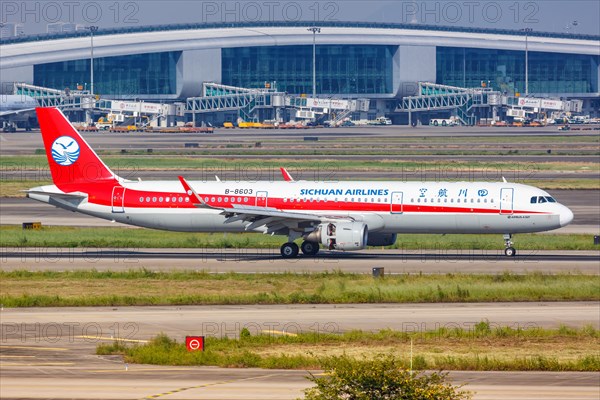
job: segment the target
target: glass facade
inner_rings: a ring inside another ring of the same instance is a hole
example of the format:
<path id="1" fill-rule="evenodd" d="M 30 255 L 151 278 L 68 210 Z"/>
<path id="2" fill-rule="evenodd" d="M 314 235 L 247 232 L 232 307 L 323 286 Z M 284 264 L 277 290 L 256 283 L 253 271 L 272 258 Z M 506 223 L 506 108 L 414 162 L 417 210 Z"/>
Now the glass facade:
<path id="1" fill-rule="evenodd" d="M 509 94 L 516 92 L 525 93 L 525 52 L 504 50 L 464 48 L 442 47 L 437 47 L 437 83 L 463 87 L 480 87 L 481 82 L 489 83 L 493 88 Z M 540 52 L 530 52 L 528 54 L 528 77 L 529 93 L 593 93 L 598 92 L 598 81 L 597 72 L 599 56 Z"/>
<path id="2" fill-rule="evenodd" d="M 181 56 L 181 51 L 174 51 L 98 58 L 94 58 L 94 93 L 106 95 L 172 95 L 177 93 L 177 64 Z M 76 88 L 78 84 L 90 89 L 90 59 L 77 60 L 34 65 L 34 84 L 40 86 L 61 89 L 68 87 L 72 89 Z"/>
<path id="3" fill-rule="evenodd" d="M 393 56 L 398 46 L 372 45 L 316 45 L 316 79 L 317 93 L 323 95 L 366 94 L 391 94 L 393 90 Z M 313 47 L 309 45 L 304 46 L 279 46 L 222 48 L 222 83 L 239 87 L 254 88 L 264 87 L 265 81 L 276 81 L 278 90 L 294 94 L 312 94 L 313 56 Z"/>

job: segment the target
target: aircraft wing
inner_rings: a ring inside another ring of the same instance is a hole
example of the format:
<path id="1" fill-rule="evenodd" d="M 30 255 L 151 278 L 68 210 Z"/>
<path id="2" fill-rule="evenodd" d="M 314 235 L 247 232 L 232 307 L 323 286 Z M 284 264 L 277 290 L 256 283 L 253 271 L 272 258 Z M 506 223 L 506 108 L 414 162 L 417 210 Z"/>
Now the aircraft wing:
<path id="1" fill-rule="evenodd" d="M 290 212 L 288 211 L 282 211 L 275 208 L 269 207 L 248 206 L 246 205 L 233 204 L 232 208 L 222 208 L 222 214 L 234 214 L 240 216 L 246 215 L 250 218 L 257 217 L 257 216 L 283 218 L 287 219 L 311 221 L 320 221 L 324 218 L 315 214 Z"/>
<path id="2" fill-rule="evenodd" d="M 261 207 L 241 205 L 234 204 L 232 208 L 223 208 L 221 213 L 227 217 L 224 223 L 230 223 L 240 221 L 245 222 L 245 229 L 248 231 L 259 229 L 266 233 L 275 233 L 282 230 L 293 229 L 298 229 L 300 224 L 308 222 L 321 222 L 324 218 L 321 216 L 313 214 L 289 212 L 269 207 Z"/>
<path id="3" fill-rule="evenodd" d="M 0 117 L 8 117 L 12 115 L 18 115 L 23 113 L 34 112 L 35 110 L 35 108 L 28 108 L 26 109 L 13 110 L 5 111 L 1 111 L 0 113 Z"/>
<path id="4" fill-rule="evenodd" d="M 221 214 L 227 217 L 224 223 L 229 223 L 241 221 L 246 223 L 245 228 L 247 231 L 261 228 L 266 233 L 275 233 L 289 229 L 298 229 L 301 224 L 315 222 L 319 223 L 334 220 L 351 220 L 347 217 L 331 216 L 289 211 L 284 211 L 271 207 L 265 207 L 235 204 L 230 207 L 217 207 L 206 203 L 194 190 L 181 175 L 179 178 L 186 192 L 195 206 L 201 208 L 207 208 L 221 211 Z"/>

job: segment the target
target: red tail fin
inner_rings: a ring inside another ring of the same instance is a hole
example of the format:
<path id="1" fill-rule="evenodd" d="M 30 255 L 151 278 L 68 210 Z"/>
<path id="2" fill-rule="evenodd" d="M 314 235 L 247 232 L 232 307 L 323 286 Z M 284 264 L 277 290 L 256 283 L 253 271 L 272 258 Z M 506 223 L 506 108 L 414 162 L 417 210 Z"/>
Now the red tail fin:
<path id="1" fill-rule="evenodd" d="M 66 192 L 81 190 L 86 184 L 95 183 L 118 183 L 118 178 L 102 161 L 70 123 L 59 109 L 53 108 L 37 108 L 36 110 L 50 169 L 54 183 L 58 188 Z"/>

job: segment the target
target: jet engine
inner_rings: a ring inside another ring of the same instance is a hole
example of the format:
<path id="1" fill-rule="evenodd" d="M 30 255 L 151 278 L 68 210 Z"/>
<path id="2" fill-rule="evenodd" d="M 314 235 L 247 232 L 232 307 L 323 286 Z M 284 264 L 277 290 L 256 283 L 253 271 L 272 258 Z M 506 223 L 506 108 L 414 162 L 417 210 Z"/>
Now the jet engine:
<path id="1" fill-rule="evenodd" d="M 361 250 L 367 245 L 368 239 L 368 228 L 366 224 L 359 222 L 343 222 L 339 223 L 331 222 L 321 224 L 313 231 L 303 236 L 304 240 L 313 242 L 320 243 L 330 250 Z"/>
<path id="2" fill-rule="evenodd" d="M 368 237 L 367 246 L 389 246 L 395 244 L 397 238 L 397 234 L 393 233 L 370 233 Z"/>

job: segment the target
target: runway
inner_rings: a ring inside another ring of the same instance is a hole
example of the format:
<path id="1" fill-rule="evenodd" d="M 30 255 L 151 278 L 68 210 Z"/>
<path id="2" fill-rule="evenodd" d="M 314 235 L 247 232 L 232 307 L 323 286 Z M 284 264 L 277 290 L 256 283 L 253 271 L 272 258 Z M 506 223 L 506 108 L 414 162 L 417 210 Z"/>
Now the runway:
<path id="1" fill-rule="evenodd" d="M 588 324 L 600 329 L 600 302 L 516 302 L 503 303 L 371 304 L 303 305 L 170 306 L 126 307 L 84 307 L 5 309 L 1 311 L 2 324 L 16 327 L 17 331 L 12 334 L 4 330 L 4 338 L 21 338 L 20 334 L 29 332 L 18 324 L 59 324 L 59 333 L 69 335 L 64 325 L 74 321 L 87 334 L 86 327 L 96 323 L 99 327 L 91 336 L 110 336 L 111 325 L 119 326 L 125 331 L 124 324 L 131 323 L 136 326 L 119 335 L 124 338 L 146 340 L 162 332 L 177 339 L 194 334 L 222 337 L 239 334 L 240 328 L 246 326 L 256 335 L 258 329 L 269 329 L 269 324 L 273 323 L 270 329 L 282 330 L 296 333 L 321 331 L 332 333 L 340 333 L 355 329 L 370 331 L 378 331 L 382 329 L 429 331 L 445 326 L 459 326 L 468 329 L 485 319 L 495 326 L 558 328 L 562 324 L 574 327 L 582 327 Z M 40 328 L 38 334 L 48 331 Z"/>
<path id="2" fill-rule="evenodd" d="M 187 334 L 200 334 L 216 336 L 236 335 L 243 326 L 251 330 L 276 329 L 292 332 L 306 331 L 341 332 L 351 329 L 376 330 L 388 328 L 412 332 L 439 328 L 460 326 L 466 329 L 486 318 L 493 324 L 517 327 L 557 327 L 561 322 L 570 326 L 599 325 L 600 306 L 597 302 L 561 303 L 444 304 L 384 305 L 237 306 L 167 307 L 8 309 L 0 310 L 2 322 L 2 340 L 0 344 L 0 364 L 2 371 L 0 395 L 3 399 L 22 398 L 47 398 L 50 392 L 55 399 L 120 399 L 160 397 L 170 399 L 295 399 L 309 384 L 303 371 L 126 365 L 117 357 L 93 356 L 95 346 L 101 342 L 110 342 L 112 337 L 133 340 L 144 340 L 162 332 L 180 340 Z M 452 372 L 451 379 L 456 383 L 468 383 L 467 389 L 477 392 L 475 399 L 596 399 L 599 386 L 598 373 L 486 372 Z"/>
<path id="3" fill-rule="evenodd" d="M 52 392 L 52 399 L 154 399 L 255 400 L 284 400 L 301 398 L 303 390 L 310 386 L 307 371 L 245 369 L 198 367 L 165 367 L 142 365 L 128 365 L 126 370 L 124 364 L 114 360 L 98 360 L 92 356 L 75 365 L 52 366 L 32 363 L 25 365 L 4 367 L 0 395 L 4 400 L 48 398 L 48 394 Z M 456 384 L 466 384 L 464 389 L 475 393 L 474 400 L 529 400 L 534 399 L 557 400 L 597 400 L 598 390 L 597 373 L 479 372 L 461 371 L 450 373 L 450 380 Z M 317 374 L 321 371 L 311 371 Z"/>
<path id="4" fill-rule="evenodd" d="M 512 161 L 516 163 L 549 162 L 574 162 L 597 163 L 597 143 L 579 139 L 599 136 L 597 130 L 564 133 L 557 131 L 555 127 L 537 128 L 491 128 L 479 127 L 452 129 L 429 127 L 414 128 L 398 126 L 383 127 L 361 127 L 330 129 L 284 130 L 235 130 L 217 129 L 214 134 L 107 133 L 83 133 L 85 138 L 95 151 L 121 154 L 125 162 L 128 154 L 139 152 L 147 153 L 148 149 L 172 155 L 183 154 L 215 159 L 234 158 L 242 160 L 265 159 L 314 160 L 365 160 L 434 161 L 446 160 L 491 162 L 496 161 Z M 0 135 L 1 144 L 0 155 L 30 155 L 43 148 L 40 132 L 19 132 Z M 559 141 L 524 143 L 518 140 L 525 135 L 547 139 L 570 137 L 570 141 Z M 451 139 L 464 141 L 452 144 Z"/>
<path id="5" fill-rule="evenodd" d="M 363 126 L 331 128 L 289 129 L 227 129 L 216 127 L 213 134 L 183 133 L 149 133 L 145 132 L 113 133 L 104 131 L 98 132 L 82 132 L 88 142 L 93 145 L 102 143 L 106 146 L 113 142 L 116 146 L 124 141 L 134 146 L 139 145 L 143 148 L 147 144 L 156 145 L 177 143 L 194 139 L 204 142 L 245 141 L 258 139 L 263 140 L 293 140 L 298 138 L 302 140 L 304 136 L 314 136 L 324 139 L 350 138 L 355 139 L 365 138 L 372 142 L 374 138 L 409 138 L 420 139 L 424 136 L 435 138 L 479 138 L 483 140 L 498 138 L 517 138 L 525 136 L 545 138 L 570 137 L 573 142 L 577 142 L 578 138 L 598 136 L 600 127 L 596 125 L 582 126 L 580 130 L 560 131 L 555 126 L 537 127 L 444 127 L 422 126 L 415 128 L 407 126 L 394 125 L 392 126 Z M 16 150 L 30 148 L 34 146 L 42 146 L 41 136 L 38 128 L 30 132 L 0 133 L 0 141 L 16 147 L 10 147 L 5 150 Z"/>
<path id="6" fill-rule="evenodd" d="M 0 268 L 4 271 L 16 270 L 45 271 L 86 270 L 93 269 L 101 271 L 124 271 L 143 268 L 156 271 L 194 270 L 215 273 L 288 273 L 313 273 L 337 271 L 370 274 L 374 267 L 383 267 L 386 274 L 401 274 L 412 273 L 435 274 L 460 273 L 467 274 L 500 274 L 506 272 L 518 274 L 537 272 L 549 274 L 570 273 L 600 275 L 600 251 L 553 251 L 519 250 L 515 258 L 507 258 L 501 250 L 447 250 L 423 249 L 391 250 L 367 250 L 346 253 L 322 251 L 315 257 L 301 257 L 294 259 L 281 258 L 278 248 L 264 249 L 160 249 L 102 248 L 4 248 L 0 249 Z"/>

